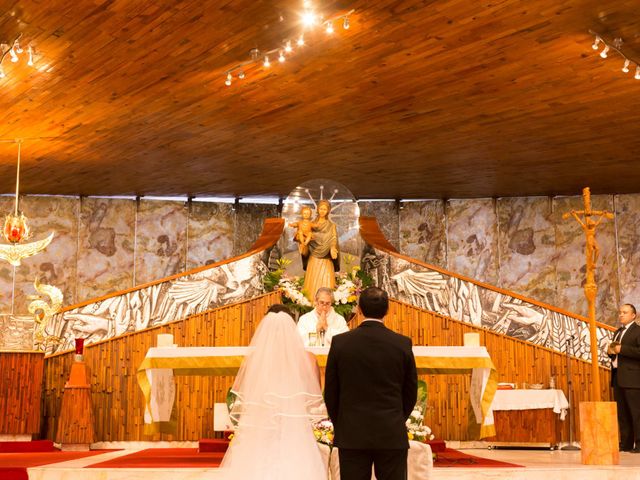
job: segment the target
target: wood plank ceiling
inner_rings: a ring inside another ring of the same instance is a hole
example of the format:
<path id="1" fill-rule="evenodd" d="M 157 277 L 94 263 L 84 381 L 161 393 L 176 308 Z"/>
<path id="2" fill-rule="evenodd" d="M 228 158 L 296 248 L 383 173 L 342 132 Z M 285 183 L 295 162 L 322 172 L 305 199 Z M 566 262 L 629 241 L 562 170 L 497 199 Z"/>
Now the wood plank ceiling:
<path id="1" fill-rule="evenodd" d="M 330 178 L 345 184 L 358 198 L 452 198 L 577 193 L 588 184 L 594 193 L 640 192 L 639 161 L 640 81 L 621 72 L 622 58 L 613 54 L 603 61 L 593 49 L 589 29 L 624 40 L 622 51 L 640 62 L 640 28 L 639 1 L 543 0 L 407 0 L 313 1 L 317 9 L 329 17 L 355 9 L 346 32 L 338 23 L 331 39 L 320 30 L 306 33 L 307 45 L 280 65 L 273 56 L 271 69 L 248 65 L 246 78 L 224 86 L 226 71 L 248 58 L 250 48 L 273 49 L 298 33 L 297 16 L 303 1 L 103 0 L 1 1 L 0 40 L 8 41 L 21 32 L 23 44 L 36 47 L 36 69 L 4 59 L 6 78 L 0 79 L 0 139 L 27 138 L 23 145 L 22 192 L 82 195 L 285 195 L 299 183 L 315 178 Z M 0 192 L 13 193 L 17 146 L 0 143 Z"/>

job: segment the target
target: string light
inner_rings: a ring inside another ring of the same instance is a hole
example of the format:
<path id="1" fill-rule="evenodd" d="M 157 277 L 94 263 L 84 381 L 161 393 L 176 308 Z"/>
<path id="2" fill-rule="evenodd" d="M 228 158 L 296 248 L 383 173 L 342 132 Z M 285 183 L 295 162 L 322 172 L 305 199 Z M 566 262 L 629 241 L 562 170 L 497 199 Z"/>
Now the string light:
<path id="1" fill-rule="evenodd" d="M 622 73 L 628 73 L 630 70 L 631 64 L 635 64 L 635 73 L 634 78 L 640 80 L 640 62 L 626 55 L 622 50 L 623 41 L 622 38 L 617 37 L 609 41 L 601 35 L 592 31 L 588 32 L 595 36 L 592 46 L 593 50 L 598 50 L 601 43 L 605 46 L 600 53 L 600 57 L 604 59 L 608 58 L 608 54 L 612 52 L 616 53 L 624 59 L 624 63 L 621 69 Z"/>
<path id="2" fill-rule="evenodd" d="M 315 25 L 317 21 L 317 16 L 313 10 L 307 10 L 301 15 L 302 17 L 302 22 L 305 27 L 311 27 Z"/>
<path id="3" fill-rule="evenodd" d="M 286 61 L 288 54 L 293 53 L 292 40 L 287 40 L 280 46 L 270 50 L 260 50 L 256 48 L 251 49 L 250 54 L 250 59 L 237 64 L 228 70 L 225 77 L 225 85 L 231 86 L 235 72 L 238 79 L 245 79 L 245 73 L 244 68 L 253 65 L 258 66 L 262 59 L 262 67 L 268 68 L 272 65 L 269 60 L 269 56 L 273 55 L 272 59 L 277 55 L 278 60 L 281 64 Z M 311 1 L 303 1 L 304 11 L 300 15 L 303 25 L 308 28 L 320 24 L 328 35 L 334 33 L 334 22 L 342 20 L 345 31 L 350 28 L 349 17 L 356 11 L 354 10 L 328 18 L 324 18 L 316 13 Z M 295 40 L 296 45 L 301 47 L 306 44 L 304 33 L 301 32 Z"/>
<path id="4" fill-rule="evenodd" d="M 629 67 L 630 61 L 629 59 L 625 59 L 624 66 L 622 68 L 622 72 L 627 73 L 629 72 Z"/>
<path id="5" fill-rule="evenodd" d="M 2 66 L 2 65 L 7 55 L 12 63 L 18 63 L 20 56 L 24 51 L 20 43 L 21 33 L 11 42 L 0 42 L 0 78 L 5 78 L 6 74 Z M 32 67 L 34 66 L 34 60 L 35 50 L 30 44 L 28 47 L 28 60 L 27 64 Z"/>

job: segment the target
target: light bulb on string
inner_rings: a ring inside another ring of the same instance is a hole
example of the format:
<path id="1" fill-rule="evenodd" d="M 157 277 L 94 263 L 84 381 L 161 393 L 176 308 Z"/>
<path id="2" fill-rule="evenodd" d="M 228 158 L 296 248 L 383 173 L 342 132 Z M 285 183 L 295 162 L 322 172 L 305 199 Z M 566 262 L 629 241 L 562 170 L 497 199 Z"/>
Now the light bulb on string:
<path id="1" fill-rule="evenodd" d="M 326 25 L 326 30 L 325 30 L 327 34 L 331 34 L 334 33 L 333 23 L 330 20 Z"/>
<path id="2" fill-rule="evenodd" d="M 240 79 L 244 79 L 245 77 L 245 72 L 242 70 L 240 70 L 238 74 L 238 78 Z"/>
<path id="3" fill-rule="evenodd" d="M 627 73 L 629 72 L 629 67 L 630 61 L 629 59 L 625 59 L 624 66 L 622 68 L 622 72 Z"/>
<path id="4" fill-rule="evenodd" d="M 0 66 L 0 79 L 6 77 L 5 73 L 1 65 Z"/>
<path id="5" fill-rule="evenodd" d="M 347 30 L 350 28 L 349 18 L 348 17 L 344 17 L 343 26 L 344 29 Z"/>
<path id="6" fill-rule="evenodd" d="M 594 50 L 598 50 L 600 41 L 601 41 L 599 37 L 595 37 L 594 43 L 592 45 L 592 49 Z"/>
<path id="7" fill-rule="evenodd" d="M 229 71 L 226 77 L 225 84 L 227 86 L 231 86 L 232 82 L 232 75 Z"/>
<path id="8" fill-rule="evenodd" d="M 305 27 L 311 27 L 315 25 L 317 20 L 317 16 L 313 10 L 307 10 L 301 15 L 302 17 L 302 22 Z"/>
<path id="9" fill-rule="evenodd" d="M 638 80 L 640 80 L 640 66 L 636 66 L 635 74 L 634 78 Z"/>
<path id="10" fill-rule="evenodd" d="M 287 41 L 284 48 L 285 52 L 290 53 L 293 51 L 290 41 Z"/>
<path id="11" fill-rule="evenodd" d="M 18 57 L 15 52 L 13 47 L 12 47 L 9 52 L 9 53 L 11 57 L 11 62 L 15 63 L 18 62 Z"/>
<path id="12" fill-rule="evenodd" d="M 16 40 L 14 44 L 14 48 L 16 53 L 19 54 L 23 53 L 23 50 L 20 45 L 18 40 Z"/>
<path id="13" fill-rule="evenodd" d="M 265 56 L 264 59 L 263 66 L 266 68 L 270 67 L 270 64 L 268 56 Z"/>
<path id="14" fill-rule="evenodd" d="M 297 45 L 300 46 L 304 46 L 305 43 L 303 35 L 301 34 L 297 41 Z"/>
<path id="15" fill-rule="evenodd" d="M 285 62 L 286 58 L 284 54 L 283 50 L 280 50 L 278 59 L 280 63 L 281 63 Z"/>
<path id="16" fill-rule="evenodd" d="M 607 58 L 607 55 L 610 48 L 608 45 L 605 45 L 605 47 L 600 54 L 601 58 Z"/>

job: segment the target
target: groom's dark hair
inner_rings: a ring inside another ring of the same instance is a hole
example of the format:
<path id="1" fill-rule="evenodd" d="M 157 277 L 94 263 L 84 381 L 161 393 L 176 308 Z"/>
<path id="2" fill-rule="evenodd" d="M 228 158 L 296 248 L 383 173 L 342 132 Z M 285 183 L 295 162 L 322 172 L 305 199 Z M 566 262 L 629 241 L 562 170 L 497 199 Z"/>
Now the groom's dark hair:
<path id="1" fill-rule="evenodd" d="M 379 287 L 370 287 L 361 292 L 358 303 L 358 305 L 364 316 L 368 318 L 381 319 L 387 314 L 389 306 L 388 297 L 387 293 Z"/>

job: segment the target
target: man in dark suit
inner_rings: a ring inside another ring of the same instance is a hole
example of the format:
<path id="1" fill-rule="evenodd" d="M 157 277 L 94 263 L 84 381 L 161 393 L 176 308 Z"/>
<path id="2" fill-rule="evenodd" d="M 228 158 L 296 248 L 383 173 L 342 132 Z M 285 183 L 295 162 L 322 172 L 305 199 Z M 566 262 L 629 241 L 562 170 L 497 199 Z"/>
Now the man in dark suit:
<path id="1" fill-rule="evenodd" d="M 334 426 L 334 443 L 339 449 L 340 476 L 344 480 L 370 480 L 373 464 L 377 480 L 405 480 L 407 473 L 408 436 L 405 422 L 415 405 L 417 394 L 417 374 L 411 339 L 393 332 L 385 327 L 383 320 L 388 310 L 388 297 L 385 291 L 376 287 L 369 287 L 361 293 L 357 307 L 365 318 L 357 329 L 337 335 L 333 338 L 327 361 L 325 384 L 325 402 Z"/>
<path id="2" fill-rule="evenodd" d="M 614 390 L 614 398 L 617 404 L 617 410 L 620 438 L 620 450 L 640 453 L 640 326 L 636 322 L 636 308 L 630 304 L 623 304 L 619 310 L 619 318 L 622 325 L 614 334 L 613 341 L 608 350 L 609 356 L 612 360 L 612 375 L 611 384 Z"/>

